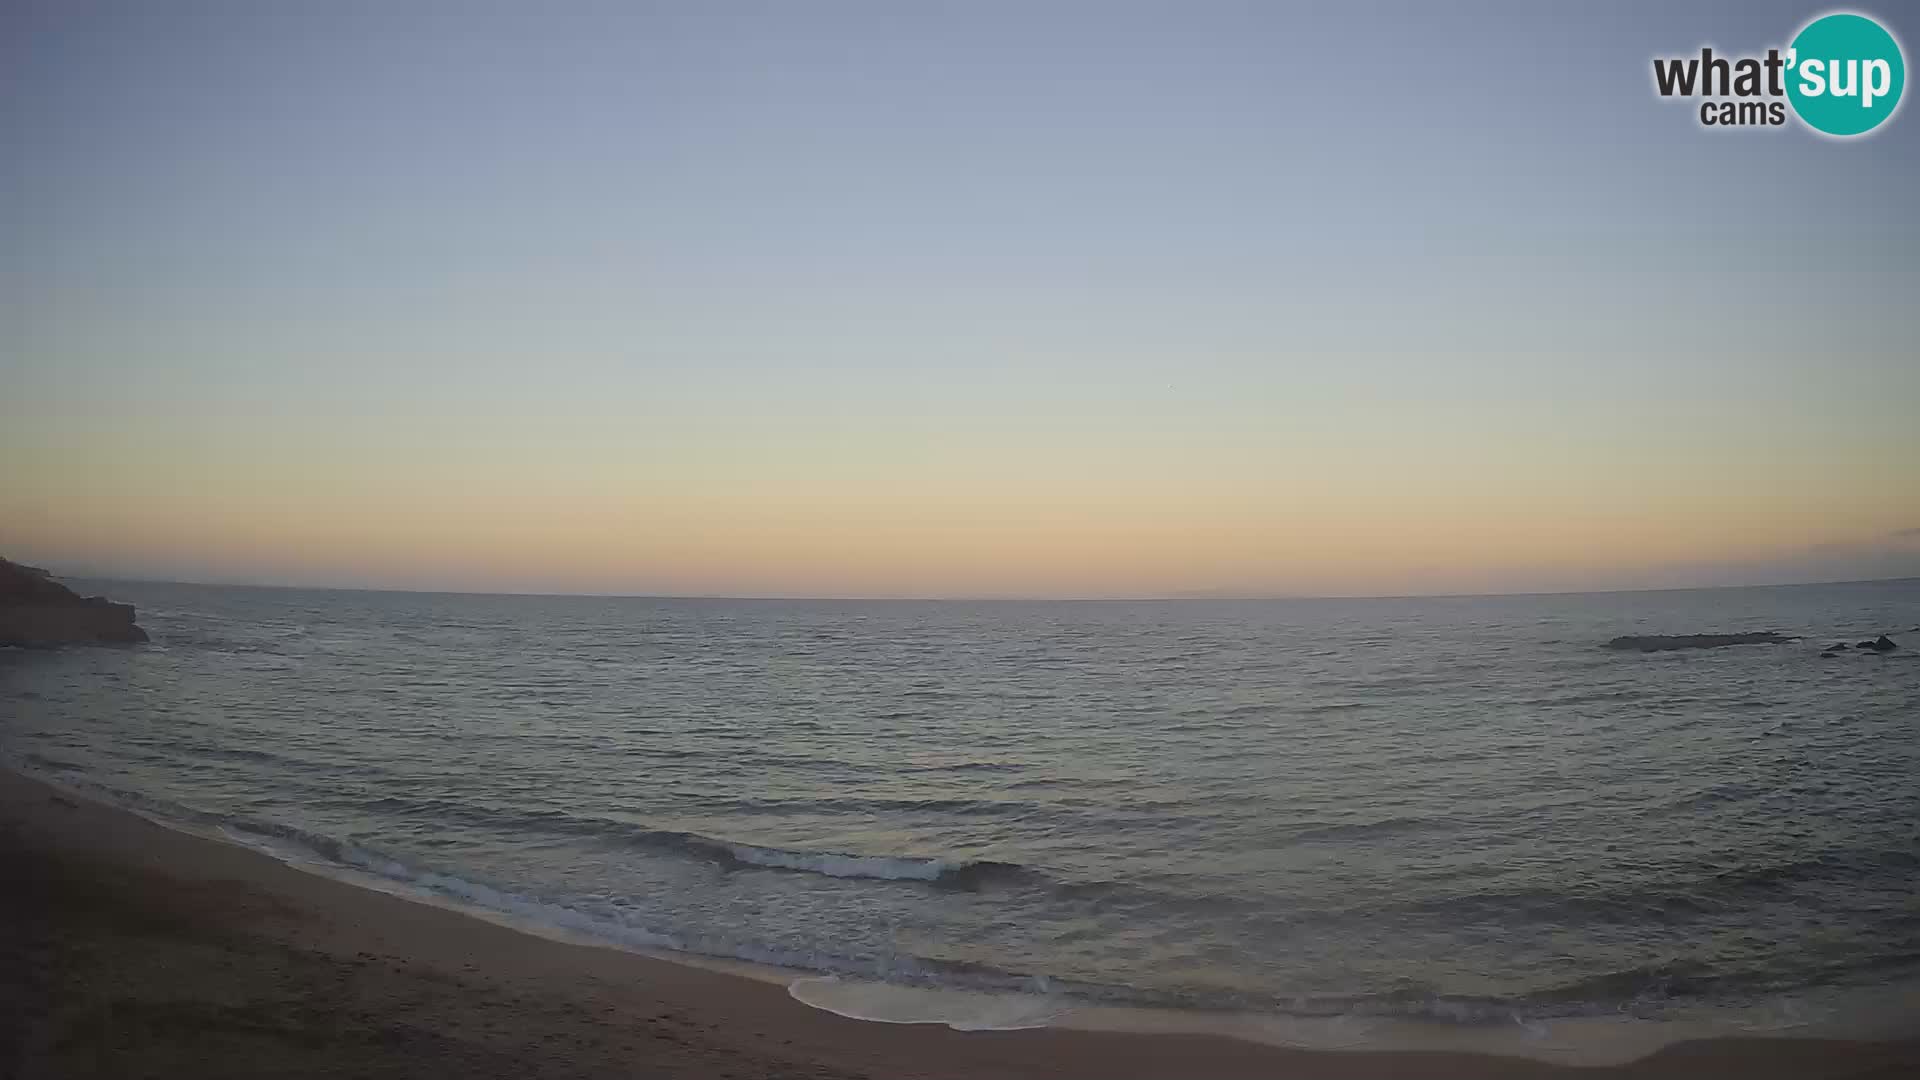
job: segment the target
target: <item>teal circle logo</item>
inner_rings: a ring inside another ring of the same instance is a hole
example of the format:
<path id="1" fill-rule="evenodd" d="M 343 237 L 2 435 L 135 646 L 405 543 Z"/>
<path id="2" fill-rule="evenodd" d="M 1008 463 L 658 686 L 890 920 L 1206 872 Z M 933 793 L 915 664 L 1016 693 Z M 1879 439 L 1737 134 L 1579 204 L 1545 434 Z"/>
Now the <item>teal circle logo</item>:
<path id="1" fill-rule="evenodd" d="M 1811 21 L 1794 39 L 1789 47 L 1787 95 L 1796 114 L 1812 128 L 1827 135 L 1845 137 L 1869 133 L 1894 114 L 1901 100 L 1905 78 L 1904 56 L 1897 40 L 1874 19 L 1851 13 L 1835 13 Z"/>

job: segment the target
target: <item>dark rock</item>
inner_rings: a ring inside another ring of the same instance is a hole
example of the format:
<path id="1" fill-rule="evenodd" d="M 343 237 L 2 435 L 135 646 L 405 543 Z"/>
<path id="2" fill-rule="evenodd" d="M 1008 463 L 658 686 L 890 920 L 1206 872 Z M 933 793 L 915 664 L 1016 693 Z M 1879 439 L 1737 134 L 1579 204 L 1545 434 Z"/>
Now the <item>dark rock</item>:
<path id="1" fill-rule="evenodd" d="M 1855 648 L 1863 650 L 1872 650 L 1876 648 L 1876 643 L 1872 640 L 1863 640 L 1856 643 Z"/>
<path id="2" fill-rule="evenodd" d="M 82 597 L 56 581 L 45 570 L 13 563 L 0 557 L 0 644 L 37 647 L 77 643 L 134 643 L 148 640 L 145 632 L 134 623 L 135 609 L 130 605 L 113 603 L 102 597 Z"/>
<path id="3" fill-rule="evenodd" d="M 1862 648 L 1870 648 L 1876 652 L 1888 652 L 1899 648 L 1898 644 L 1883 634 L 1874 641 L 1863 645 Z"/>
<path id="4" fill-rule="evenodd" d="M 1827 647 L 1829 651 L 1840 651 L 1847 650 L 1851 647 L 1845 643 L 1837 643 Z"/>
<path id="5" fill-rule="evenodd" d="M 1651 652 L 1712 648 L 1736 645 L 1763 644 L 1783 644 L 1799 639 L 1770 632 L 1731 634 L 1709 634 L 1666 636 L 1657 635 L 1616 637 L 1607 643 L 1607 648 Z"/>
<path id="6" fill-rule="evenodd" d="M 1838 654 L 1832 651 L 1824 651 L 1819 654 L 1821 658 L 1835 658 Z"/>

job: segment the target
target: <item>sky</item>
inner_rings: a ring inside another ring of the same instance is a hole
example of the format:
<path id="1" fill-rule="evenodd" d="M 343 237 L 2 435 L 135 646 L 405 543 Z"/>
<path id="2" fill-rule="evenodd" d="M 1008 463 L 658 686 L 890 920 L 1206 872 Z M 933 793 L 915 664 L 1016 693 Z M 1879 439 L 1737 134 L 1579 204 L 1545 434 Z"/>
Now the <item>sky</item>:
<path id="1" fill-rule="evenodd" d="M 392 588 L 772 596 L 1390 595 L 1765 583 L 1920 575 L 1920 120 L 1910 106 L 1866 139 L 1828 140 L 1798 127 L 1713 131 L 1652 91 L 1651 58 L 1782 46 L 1820 4 L 1719 4 L 841 3 L 12 3 L 0 21 L 0 554 L 79 575 Z M 1920 6 L 1865 7 L 1910 43 L 1920 39 Z"/>

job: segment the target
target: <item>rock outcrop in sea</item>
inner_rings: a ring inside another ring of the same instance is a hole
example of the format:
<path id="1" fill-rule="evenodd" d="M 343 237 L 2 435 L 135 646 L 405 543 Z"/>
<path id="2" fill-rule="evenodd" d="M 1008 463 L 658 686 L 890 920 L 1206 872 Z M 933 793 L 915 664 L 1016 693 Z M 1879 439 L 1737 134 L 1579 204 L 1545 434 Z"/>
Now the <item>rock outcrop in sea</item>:
<path id="1" fill-rule="evenodd" d="M 1678 635 L 1674 636 L 1653 635 L 1616 637 L 1607 643 L 1607 648 L 1651 652 L 1712 648 L 1737 645 L 1764 644 L 1786 644 L 1799 639 L 1770 631 L 1754 633 Z"/>
<path id="2" fill-rule="evenodd" d="M 0 645 L 39 647 L 84 643 L 134 643 L 148 641 L 147 634 L 135 624 L 134 606 L 112 602 L 103 597 L 83 597 L 53 579 L 48 571 L 0 559 Z"/>

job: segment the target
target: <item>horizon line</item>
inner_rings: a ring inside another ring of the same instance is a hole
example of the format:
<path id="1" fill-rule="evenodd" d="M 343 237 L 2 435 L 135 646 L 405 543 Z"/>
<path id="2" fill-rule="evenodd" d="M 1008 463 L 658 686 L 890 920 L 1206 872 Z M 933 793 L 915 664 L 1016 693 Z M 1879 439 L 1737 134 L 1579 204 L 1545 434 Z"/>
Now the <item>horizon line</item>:
<path id="1" fill-rule="evenodd" d="M 56 574 L 50 576 L 63 580 L 210 587 L 455 596 L 757 602 L 872 603 L 1137 603 L 1453 599 L 1606 595 L 1770 588 L 1791 588 L 1920 582 L 1920 575 L 1812 581 L 1573 590 L 1522 590 L 1502 592 L 1386 593 L 1374 594 L 1300 593 L 1088 595 L 1051 596 L 1027 594 L 949 595 L 764 595 L 586 592 L 510 591 L 246 582 L 194 581 L 180 579 Z"/>

